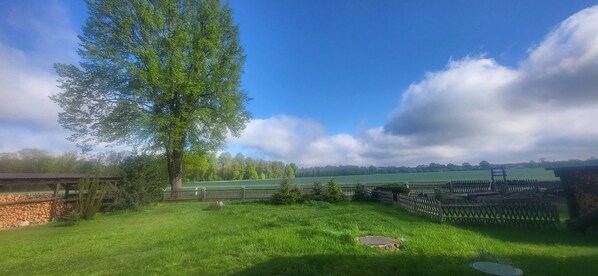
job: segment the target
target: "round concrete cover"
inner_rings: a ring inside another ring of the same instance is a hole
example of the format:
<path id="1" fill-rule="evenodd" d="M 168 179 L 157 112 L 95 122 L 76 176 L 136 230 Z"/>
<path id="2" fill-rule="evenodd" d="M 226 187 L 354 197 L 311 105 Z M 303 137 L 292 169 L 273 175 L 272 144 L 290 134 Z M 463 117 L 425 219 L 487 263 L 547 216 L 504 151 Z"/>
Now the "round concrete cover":
<path id="1" fill-rule="evenodd" d="M 503 264 L 490 262 L 476 262 L 471 265 L 477 270 L 493 275 L 508 276 L 518 276 L 523 275 L 523 271 L 510 265 Z"/>

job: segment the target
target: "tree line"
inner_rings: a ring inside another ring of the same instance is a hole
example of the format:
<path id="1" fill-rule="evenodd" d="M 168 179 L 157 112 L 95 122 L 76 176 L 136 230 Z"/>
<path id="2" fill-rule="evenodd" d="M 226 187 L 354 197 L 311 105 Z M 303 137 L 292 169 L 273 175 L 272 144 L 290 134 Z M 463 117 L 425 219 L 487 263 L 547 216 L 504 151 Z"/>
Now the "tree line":
<path id="1" fill-rule="evenodd" d="M 285 163 L 281 161 L 271 161 L 245 156 L 239 152 L 235 155 L 225 152 L 219 154 L 192 152 L 185 155 L 183 162 L 183 178 L 185 182 L 284 178 L 307 177 L 330 177 L 348 175 L 384 174 L 430 172 L 480 170 L 487 170 L 493 167 L 504 167 L 508 169 L 521 168 L 539 168 L 565 166 L 598 165 L 598 159 L 592 157 L 586 160 L 572 159 L 561 161 L 548 161 L 543 158 L 520 163 L 492 164 L 484 160 L 475 165 L 465 162 L 460 165 L 432 163 L 413 167 L 401 166 L 355 166 L 351 165 L 308 167 L 299 167 L 294 163 Z M 0 173 L 71 173 L 91 175 L 118 175 L 120 166 L 126 158 L 138 154 L 128 151 L 111 151 L 94 154 L 82 154 L 72 150 L 59 155 L 52 155 L 42 149 L 23 149 L 16 152 L 8 153 L 0 153 Z M 163 172 L 166 172 L 166 158 L 160 154 L 150 154 L 145 160 Z"/>
<path id="2" fill-rule="evenodd" d="M 403 166 L 357 166 L 351 165 L 329 166 L 324 166 L 301 168 L 296 172 L 296 177 L 327 177 L 349 175 L 384 174 L 407 173 L 433 172 L 454 171 L 487 170 L 493 167 L 504 167 L 508 169 L 533 168 L 540 168 L 566 166 L 573 166 L 594 165 L 598 164 L 598 159 L 592 157 L 585 160 L 573 159 L 558 161 L 549 161 L 542 157 L 538 161 L 532 160 L 528 162 L 514 163 L 491 164 L 490 162 L 484 160 L 479 163 L 473 165 L 467 162 L 458 165 L 451 163 L 446 164 L 432 163 L 425 165 L 418 165 L 413 167 Z"/>
<path id="3" fill-rule="evenodd" d="M 137 153 L 126 151 L 111 151 L 94 154 L 81 154 L 75 151 L 71 151 L 58 155 L 53 155 L 41 149 L 23 149 L 16 152 L 6 153 L 0 153 L 0 173 L 68 173 L 92 175 L 119 175 L 119 165 L 128 157 Z M 185 182 L 198 181 L 241 180 L 249 179 L 294 178 L 299 169 L 294 163 L 286 164 L 280 161 L 270 161 L 246 157 L 241 152 L 234 156 L 227 152 L 218 155 L 211 153 L 206 154 L 200 153 L 188 153 L 183 159 L 183 177 Z M 155 153 L 151 159 L 155 166 L 159 167 L 166 171 L 166 157 Z"/>
<path id="4" fill-rule="evenodd" d="M 227 152 L 223 152 L 217 156 L 214 154 L 188 153 L 184 159 L 183 173 L 186 181 L 207 181 L 230 180 L 264 179 L 277 178 L 294 178 L 299 169 L 295 163 L 286 164 L 280 161 L 269 161 L 250 157 L 246 157 L 242 154 L 238 153 L 234 156 Z"/>

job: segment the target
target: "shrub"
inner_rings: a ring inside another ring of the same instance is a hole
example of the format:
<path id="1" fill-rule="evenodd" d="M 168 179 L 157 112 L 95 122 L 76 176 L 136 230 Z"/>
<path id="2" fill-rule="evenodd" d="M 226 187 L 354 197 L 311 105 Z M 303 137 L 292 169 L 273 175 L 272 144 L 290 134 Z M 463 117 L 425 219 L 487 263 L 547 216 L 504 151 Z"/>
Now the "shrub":
<path id="1" fill-rule="evenodd" d="M 393 194 L 393 199 L 396 200 L 399 193 L 400 194 L 409 194 L 410 190 L 407 186 L 406 184 L 396 183 L 389 183 L 391 184 L 386 184 L 378 186 L 377 186 L 375 190 L 387 191 L 391 191 Z"/>
<path id="2" fill-rule="evenodd" d="M 297 203 L 301 196 L 300 191 L 296 187 L 292 187 L 287 178 L 282 180 L 279 190 L 273 195 L 272 200 L 273 204 L 285 205 Z"/>
<path id="3" fill-rule="evenodd" d="M 79 214 L 80 218 L 85 220 L 92 219 L 100 209 L 102 206 L 104 196 L 106 192 L 99 183 L 99 179 L 97 177 L 92 179 L 88 177 L 85 177 L 79 182 L 78 187 L 78 198 L 76 207 Z"/>
<path id="4" fill-rule="evenodd" d="M 364 184 L 358 183 L 355 188 L 355 190 L 354 194 L 352 198 L 353 201 L 368 201 L 372 199 L 371 195 L 367 190 Z"/>
<path id="5" fill-rule="evenodd" d="M 124 181 L 117 187 L 112 187 L 109 193 L 109 197 L 113 199 L 113 203 L 108 208 L 114 210 L 130 209 L 137 210 L 154 202 L 161 200 L 163 196 L 163 190 L 166 186 L 168 182 L 168 178 L 164 172 L 166 171 L 164 160 L 158 156 L 144 155 L 135 155 L 126 158 L 119 164 L 120 174 Z"/>
<path id="6" fill-rule="evenodd" d="M 324 192 L 324 200 L 331 203 L 341 201 L 345 198 L 340 187 L 336 182 L 334 178 L 328 182 L 328 183 Z"/>
<path id="7" fill-rule="evenodd" d="M 80 219 L 80 215 L 78 211 L 72 210 L 66 214 L 62 217 L 62 221 L 65 226 L 72 226 L 78 223 Z"/>
<path id="8" fill-rule="evenodd" d="M 320 201 L 324 199 L 324 191 L 325 193 L 324 187 L 321 183 L 320 181 L 315 181 L 313 184 L 312 192 L 310 196 L 310 199 L 317 201 Z"/>

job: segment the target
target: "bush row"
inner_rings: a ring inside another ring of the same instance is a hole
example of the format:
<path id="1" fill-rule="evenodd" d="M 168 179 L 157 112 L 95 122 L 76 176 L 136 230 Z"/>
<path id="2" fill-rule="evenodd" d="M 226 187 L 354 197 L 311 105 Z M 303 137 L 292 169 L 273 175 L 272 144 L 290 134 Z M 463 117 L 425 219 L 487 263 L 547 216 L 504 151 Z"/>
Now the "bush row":
<path id="1" fill-rule="evenodd" d="M 303 193 L 300 187 L 296 185 L 291 185 L 287 179 L 283 179 L 279 189 L 272 197 L 272 203 L 280 205 L 285 205 L 299 203 L 310 200 L 315 201 L 324 201 L 332 203 L 343 201 L 345 197 L 341 188 L 337 183 L 335 179 L 331 179 L 325 186 L 318 181 L 314 182 L 311 193 Z M 361 184 L 358 184 L 355 189 L 355 193 L 353 197 L 353 201 L 360 201 L 371 200 L 371 196 L 367 191 L 365 186 Z"/>

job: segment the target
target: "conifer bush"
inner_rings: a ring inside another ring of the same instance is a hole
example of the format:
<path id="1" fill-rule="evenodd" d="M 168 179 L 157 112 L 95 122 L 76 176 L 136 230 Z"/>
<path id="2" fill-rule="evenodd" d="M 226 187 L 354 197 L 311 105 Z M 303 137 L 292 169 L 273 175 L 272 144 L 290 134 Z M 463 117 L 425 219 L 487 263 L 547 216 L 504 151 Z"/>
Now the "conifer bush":
<path id="1" fill-rule="evenodd" d="M 331 203 L 336 202 L 343 201 L 344 197 L 341 187 L 337 184 L 335 179 L 333 177 L 328 183 L 324 192 L 324 200 Z"/>
<path id="2" fill-rule="evenodd" d="M 293 187 L 286 178 L 282 180 L 279 190 L 272 196 L 272 201 L 274 204 L 283 205 L 295 204 L 300 200 L 301 196 L 300 190 L 296 187 Z"/>

